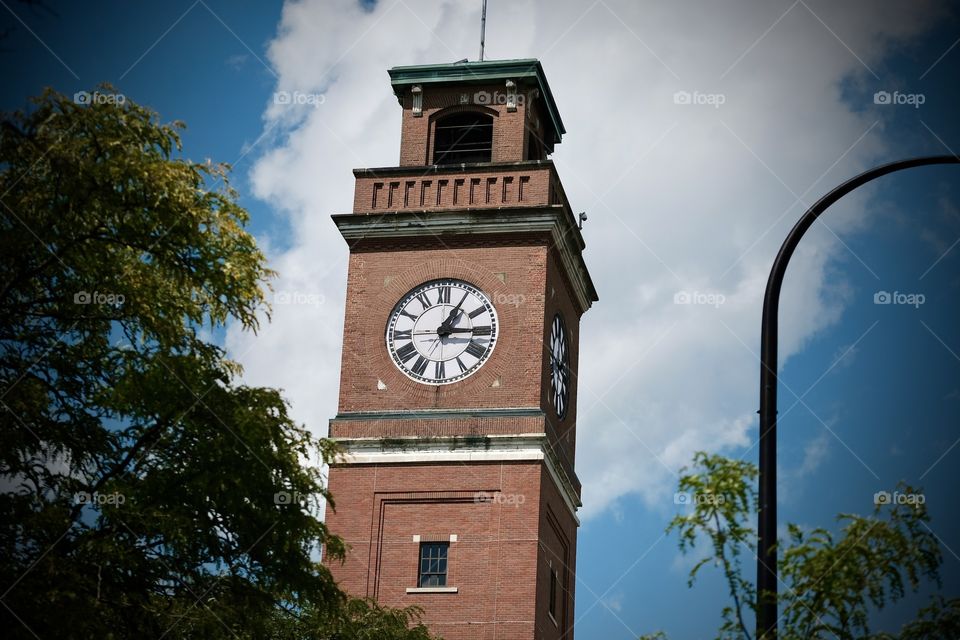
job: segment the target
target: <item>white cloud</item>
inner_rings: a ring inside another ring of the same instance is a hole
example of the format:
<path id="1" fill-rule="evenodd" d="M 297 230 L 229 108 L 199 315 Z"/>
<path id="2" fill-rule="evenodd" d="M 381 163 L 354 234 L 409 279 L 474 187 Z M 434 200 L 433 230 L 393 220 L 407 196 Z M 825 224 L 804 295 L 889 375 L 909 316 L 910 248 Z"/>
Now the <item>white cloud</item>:
<path id="1" fill-rule="evenodd" d="M 585 316 L 582 330 L 577 466 L 583 482 L 586 518 L 614 504 L 618 498 L 632 492 L 651 502 L 673 492 L 674 473 L 698 449 L 721 451 L 751 443 L 755 430 L 759 312 L 767 270 L 780 242 L 801 211 L 825 190 L 875 161 L 884 150 L 882 115 L 872 104 L 844 104 L 840 88 L 870 81 L 890 43 L 915 36 L 931 22 L 929 7 L 914 3 L 646 3 L 606 0 L 594 4 L 567 2 L 493 3 L 487 23 L 487 58 L 540 57 L 569 132 L 553 156 L 574 209 L 588 211 L 586 258 L 600 293 L 600 303 Z M 275 289 L 323 294 L 324 305 L 275 306 L 273 321 L 255 338 L 231 329 L 227 347 L 245 364 L 248 381 L 285 388 L 296 417 L 321 434 L 336 409 L 347 249 L 328 216 L 352 208 L 353 167 L 395 165 L 398 159 L 400 112 L 384 70 L 395 65 L 452 61 L 477 55 L 479 3 L 382 0 L 368 13 L 355 2 L 339 1 L 287 3 L 268 57 L 278 75 L 277 90 L 323 94 L 322 104 L 292 110 L 271 103 L 265 110 L 265 127 L 273 127 L 274 145 L 258 159 L 252 174 L 255 192 L 288 218 L 292 237 L 271 243 L 272 266 L 282 274 Z M 838 320 L 851 293 L 830 261 L 842 256 L 850 269 L 864 268 L 838 238 L 862 226 L 867 194 L 859 193 L 830 211 L 828 225 L 814 228 L 790 267 L 783 299 L 781 354 L 786 359 L 817 333 Z M 722 306 L 678 305 L 672 299 L 679 290 L 723 294 Z M 673 103 L 677 91 L 724 96 L 722 105 Z"/>

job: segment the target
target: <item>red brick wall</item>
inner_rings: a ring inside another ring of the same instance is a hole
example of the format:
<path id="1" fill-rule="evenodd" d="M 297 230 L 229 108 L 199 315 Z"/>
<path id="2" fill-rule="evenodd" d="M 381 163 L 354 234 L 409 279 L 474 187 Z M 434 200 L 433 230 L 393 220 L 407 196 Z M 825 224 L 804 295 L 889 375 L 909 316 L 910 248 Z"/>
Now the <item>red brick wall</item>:
<path id="1" fill-rule="evenodd" d="M 539 548 L 537 572 L 538 579 L 536 615 L 538 633 L 536 637 L 546 640 L 570 640 L 573 636 L 576 553 L 577 524 L 567 508 L 561 495 L 549 475 L 545 472 L 541 478 L 541 499 L 539 513 Z M 558 603 L 556 619 L 552 619 L 549 614 L 549 582 L 551 569 L 556 571 L 558 576 Z"/>
<path id="2" fill-rule="evenodd" d="M 546 278 L 547 249 L 543 238 L 492 240 L 488 238 L 473 238 L 473 244 L 452 238 L 427 237 L 406 245 L 391 244 L 387 247 L 355 246 L 351 254 L 348 274 L 339 411 L 381 411 L 448 408 L 538 407 L 541 399 L 543 300 Z M 383 341 L 390 311 L 406 292 L 423 282 L 440 278 L 459 278 L 477 286 L 489 296 L 498 314 L 499 332 L 493 354 L 477 373 L 456 384 L 435 386 L 418 383 L 404 376 L 391 360 Z M 387 386 L 378 391 L 378 380 Z"/>
<path id="3" fill-rule="evenodd" d="M 339 413 L 440 409 L 540 408 L 545 416 L 461 416 L 442 418 L 333 419 L 330 432 L 334 438 L 546 433 L 579 491 L 573 470 L 580 310 L 548 234 L 477 236 L 465 233 L 404 239 L 357 241 L 350 247 L 339 407 Z M 353 595 L 374 597 L 387 606 L 421 605 L 430 629 L 449 640 L 501 639 L 572 640 L 577 525 L 543 461 L 518 462 L 424 463 L 331 465 L 329 483 L 337 509 L 327 509 L 327 526 L 350 545 L 346 563 L 330 566 L 340 585 Z M 499 332 L 493 354 L 477 373 L 452 385 L 431 386 L 414 382 L 397 369 L 386 350 L 384 334 L 393 306 L 414 286 L 439 278 L 460 278 L 483 290 L 497 309 Z M 390 211 L 560 204 L 570 210 L 552 163 L 410 171 L 397 168 L 357 172 L 354 213 L 379 214 Z M 462 93 L 474 104 L 477 91 L 506 93 L 505 85 L 424 88 L 423 117 L 413 117 L 410 93 L 403 97 L 401 165 L 407 167 L 432 163 L 432 130 L 437 117 L 467 107 L 494 115 L 493 162 L 518 163 L 538 154 L 529 148 L 529 132 L 540 138 L 546 128 L 542 101 L 524 92 L 514 113 L 501 104 L 462 106 Z M 570 406 L 563 421 L 556 417 L 549 394 L 549 354 L 545 347 L 554 313 L 563 313 L 569 335 L 572 378 Z M 458 537 L 449 547 L 447 586 L 458 587 L 458 593 L 408 594 L 405 589 L 417 586 L 419 543 L 412 539 L 449 540 L 452 533 Z M 551 566 L 558 572 L 562 601 L 555 621 L 548 615 Z M 438 200 L 439 180 L 448 181 Z M 476 500 L 479 492 L 495 500 Z"/>
<path id="4" fill-rule="evenodd" d="M 404 436 L 431 437 L 462 437 L 496 435 L 541 433 L 545 432 L 543 418 L 535 416 L 513 417 L 485 417 L 467 416 L 438 419 L 394 419 L 332 420 L 330 424 L 330 437 L 339 438 L 368 438 L 372 437 L 393 438 Z"/>
<path id="5" fill-rule="evenodd" d="M 579 353 L 579 336 L 580 314 L 575 303 L 572 288 L 559 263 L 556 252 L 552 250 L 548 255 L 544 311 L 543 341 L 544 345 L 544 364 L 542 378 L 542 404 L 547 414 L 547 420 L 555 433 L 551 439 L 556 442 L 566 462 L 572 465 L 575 459 L 576 421 L 578 397 Z M 551 326 L 554 315 L 559 312 L 562 316 L 567 329 L 570 355 L 571 385 L 568 410 L 561 421 L 554 408 L 550 394 L 550 355 L 548 349 Z M 591 403 L 592 393 L 587 401 Z"/>
<path id="6" fill-rule="evenodd" d="M 541 462 L 332 466 L 329 479 L 339 511 L 327 513 L 327 523 L 333 533 L 343 536 L 351 547 L 345 563 L 330 566 L 340 585 L 353 595 L 374 597 L 387 606 L 419 605 L 425 610 L 425 623 L 448 640 L 498 638 L 555 638 L 543 624 L 549 576 L 542 571 L 546 559 L 542 549 L 555 546 L 554 533 L 544 528 L 544 508 L 566 510 Z M 406 587 L 417 587 L 419 545 L 412 537 L 419 534 L 425 540 L 448 540 L 451 533 L 459 538 L 449 548 L 447 585 L 460 589 L 456 594 L 406 594 Z M 477 492 L 502 498 L 477 502 Z M 568 546 L 567 555 L 573 556 L 573 548 Z"/>
<path id="7" fill-rule="evenodd" d="M 517 87 L 524 97 L 518 99 L 516 111 L 508 111 L 505 103 L 495 104 L 483 104 L 479 94 L 506 96 L 506 87 L 504 83 L 452 87 L 442 87 L 423 85 L 423 105 L 422 116 L 414 116 L 412 109 L 412 98 L 409 92 L 402 99 L 402 110 L 400 166 L 431 164 L 433 127 L 438 117 L 460 110 L 478 111 L 492 115 L 494 121 L 492 162 L 509 162 L 527 159 L 525 152 L 526 133 L 528 121 L 528 106 L 536 102 L 539 98 L 530 97 L 529 90 Z M 466 96 L 467 102 L 462 102 L 462 96 Z"/>
<path id="8" fill-rule="evenodd" d="M 381 170 L 367 172 L 357 175 L 353 213 L 378 213 L 390 211 L 454 210 L 472 208 L 490 208 L 512 206 L 540 206 L 559 203 L 566 204 L 566 200 L 551 199 L 551 186 L 558 184 L 552 162 L 491 166 L 486 168 L 472 167 L 466 170 L 453 166 L 444 166 L 442 170 L 417 172 Z"/>

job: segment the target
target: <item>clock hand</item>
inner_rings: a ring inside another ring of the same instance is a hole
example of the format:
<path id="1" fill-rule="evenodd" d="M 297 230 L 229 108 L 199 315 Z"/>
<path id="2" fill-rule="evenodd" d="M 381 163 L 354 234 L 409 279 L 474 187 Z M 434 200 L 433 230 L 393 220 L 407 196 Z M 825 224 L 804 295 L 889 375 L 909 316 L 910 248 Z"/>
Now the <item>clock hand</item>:
<path id="1" fill-rule="evenodd" d="M 469 293 L 465 291 L 463 296 L 459 303 L 451 310 L 448 316 L 441 324 L 438 328 L 437 333 L 441 335 L 441 336 L 449 334 L 452 322 L 457 316 L 463 303 L 466 299 Z"/>
<path id="2" fill-rule="evenodd" d="M 455 333 L 462 333 L 473 332 L 477 329 L 474 327 L 469 328 L 449 328 L 448 330 L 444 331 L 442 335 L 435 331 L 425 331 L 413 332 L 412 335 L 418 335 L 416 336 L 427 335 L 441 335 L 441 337 L 445 337 L 448 335 Z"/>

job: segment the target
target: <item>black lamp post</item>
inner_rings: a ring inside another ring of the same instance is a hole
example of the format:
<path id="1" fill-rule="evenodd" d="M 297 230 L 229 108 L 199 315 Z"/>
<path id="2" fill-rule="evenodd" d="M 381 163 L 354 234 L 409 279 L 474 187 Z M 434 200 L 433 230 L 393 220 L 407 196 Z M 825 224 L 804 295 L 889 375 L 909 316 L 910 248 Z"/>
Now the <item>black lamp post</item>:
<path id="1" fill-rule="evenodd" d="M 781 288 L 788 264 L 802 237 L 824 211 L 843 196 L 864 184 L 884 175 L 905 169 L 926 165 L 960 163 L 960 157 L 948 155 L 915 158 L 893 162 L 869 170 L 836 187 L 809 208 L 789 233 L 776 257 L 768 278 L 762 312 L 761 339 L 759 476 L 758 552 L 757 561 L 757 640 L 776 640 L 778 619 L 777 598 L 778 587 L 776 537 L 777 519 L 777 478 L 776 460 L 778 311 Z"/>

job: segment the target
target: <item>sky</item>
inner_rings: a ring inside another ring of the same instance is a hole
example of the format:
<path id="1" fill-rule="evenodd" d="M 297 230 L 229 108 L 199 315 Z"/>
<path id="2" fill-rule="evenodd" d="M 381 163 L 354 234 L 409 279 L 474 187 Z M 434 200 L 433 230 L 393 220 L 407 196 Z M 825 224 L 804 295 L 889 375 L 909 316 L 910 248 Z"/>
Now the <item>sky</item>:
<path id="1" fill-rule="evenodd" d="M 585 257 L 601 299 L 582 319 L 576 466 L 584 488 L 577 565 L 576 631 L 579 638 L 629 638 L 661 628 L 673 638 L 704 638 L 717 627 L 724 587 L 710 571 L 689 591 L 685 576 L 697 557 L 683 557 L 663 528 L 680 507 L 673 500 L 678 473 L 698 449 L 756 461 L 760 307 L 769 266 L 789 228 L 816 199 L 844 180 L 885 160 L 960 151 L 960 18 L 948 2 L 756 2 L 489 1 L 486 58 L 540 58 L 568 132 L 552 157 L 574 210 L 587 212 Z M 254 336 L 233 325 L 214 335 L 245 368 L 246 382 L 282 388 L 296 417 L 321 436 L 336 410 L 347 249 L 329 216 L 352 208 L 353 168 L 395 165 L 398 161 L 400 112 L 385 70 L 392 66 L 477 59 L 480 0 L 330 0 L 322 2 L 174 1 L 148 6 L 117 2 L 47 4 L 48 9 L 2 0 L 2 109 L 17 109 L 48 84 L 69 95 L 105 83 L 170 120 L 185 121 L 184 156 L 230 162 L 241 202 L 252 214 L 251 228 L 279 276 L 273 288 L 301 304 L 275 304 L 270 324 Z M 888 176 L 842 199 L 809 232 L 788 270 L 781 309 L 780 521 L 835 528 L 835 513 L 871 511 L 875 492 L 893 490 L 901 479 L 922 488 L 944 550 L 944 593 L 960 594 L 960 520 L 953 514 L 960 457 L 960 197 L 957 167 L 931 167 Z M 921 602 L 912 599 L 877 618 L 895 629 Z M 277 105 L 278 90 L 315 96 L 309 105 Z"/>

